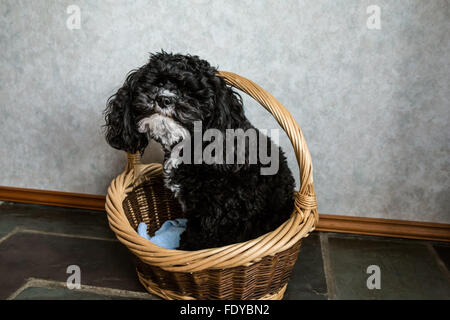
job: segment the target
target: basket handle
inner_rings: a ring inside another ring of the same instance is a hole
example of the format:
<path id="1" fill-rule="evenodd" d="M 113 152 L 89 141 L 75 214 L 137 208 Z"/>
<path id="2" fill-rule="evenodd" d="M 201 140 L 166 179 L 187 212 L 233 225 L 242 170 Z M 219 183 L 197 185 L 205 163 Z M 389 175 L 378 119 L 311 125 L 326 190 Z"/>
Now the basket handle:
<path id="1" fill-rule="evenodd" d="M 229 85 L 238 89 L 249 95 L 263 106 L 267 110 L 271 113 L 285 132 L 290 140 L 294 150 L 299 168 L 300 178 L 300 185 L 299 196 L 296 197 L 296 205 L 304 209 L 313 210 L 317 220 L 317 210 L 316 197 L 314 192 L 313 177 L 313 167 L 310 153 L 300 127 L 286 108 L 268 92 L 252 81 L 231 72 L 219 71 L 218 76 L 222 77 Z M 127 154 L 127 172 L 140 164 L 140 156 L 138 152 L 137 154 Z"/>
<path id="2" fill-rule="evenodd" d="M 134 154 L 130 153 L 127 153 L 127 158 L 126 167 L 125 171 L 128 172 L 135 168 L 136 167 L 141 164 L 141 156 L 139 152 Z"/>

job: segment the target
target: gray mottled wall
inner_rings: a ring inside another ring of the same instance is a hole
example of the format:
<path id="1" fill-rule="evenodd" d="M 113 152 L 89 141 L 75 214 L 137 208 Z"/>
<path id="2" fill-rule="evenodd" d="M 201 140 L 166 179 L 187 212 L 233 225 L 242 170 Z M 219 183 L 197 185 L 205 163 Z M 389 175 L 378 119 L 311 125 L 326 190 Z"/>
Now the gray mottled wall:
<path id="1" fill-rule="evenodd" d="M 224 70 L 234 71 L 259 83 L 288 107 L 302 127 L 314 160 L 316 188 L 319 200 L 319 211 L 325 213 L 450 223 L 449 156 L 449 60 L 450 27 L 449 2 L 445 0 L 359 1 L 344 0 L 298 1 L 207 1 L 100 1 L 0 0 L 0 185 L 99 194 L 104 194 L 110 180 L 123 169 L 124 155 L 106 145 L 101 132 L 102 114 L 106 99 L 119 87 L 128 71 L 145 63 L 148 53 L 162 48 L 168 51 L 197 54 Z M 264 110 L 246 98 L 248 116 L 261 128 L 277 127 Z M 81 30 L 68 30 L 66 7 L 73 3 L 81 8 Z M 366 7 L 373 4 L 381 7 L 381 30 L 368 30 Z M 280 143 L 288 151 L 291 167 L 298 172 L 288 141 L 285 137 Z"/>

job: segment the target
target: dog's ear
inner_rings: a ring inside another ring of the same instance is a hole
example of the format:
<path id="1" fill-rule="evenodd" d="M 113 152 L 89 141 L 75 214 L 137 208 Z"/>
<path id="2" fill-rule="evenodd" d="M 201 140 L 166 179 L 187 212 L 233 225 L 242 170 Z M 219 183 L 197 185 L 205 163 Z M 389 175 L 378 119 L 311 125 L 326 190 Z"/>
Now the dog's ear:
<path id="1" fill-rule="evenodd" d="M 213 115 L 209 123 L 207 123 L 207 127 L 222 130 L 236 128 L 240 128 L 243 122 L 247 121 L 244 112 L 242 100 L 241 96 L 228 86 L 222 78 L 216 75 L 212 78 L 212 85 L 214 92 L 212 111 Z"/>
<path id="2" fill-rule="evenodd" d="M 242 97 L 229 86 L 226 83 L 221 77 L 215 75 L 213 79 L 208 83 L 212 83 L 211 87 L 214 92 L 214 97 L 212 103 L 212 110 L 210 119 L 206 124 L 206 129 L 217 129 L 225 135 L 227 129 L 249 128 L 250 124 L 245 116 L 243 106 Z M 230 164 L 226 163 L 214 164 L 217 170 L 224 172 L 236 172 L 245 167 L 249 167 L 248 160 L 249 160 L 248 147 L 246 144 L 244 157 L 246 162 L 242 164 L 234 161 Z M 235 147 L 234 152 L 235 161 L 238 156 L 237 153 L 238 151 Z M 226 141 L 224 138 L 224 150 L 226 150 Z"/>
<path id="3" fill-rule="evenodd" d="M 145 148 L 148 144 L 148 140 L 145 134 L 139 132 L 137 128 L 136 118 L 133 112 L 132 100 L 133 98 L 133 87 L 136 80 L 138 71 L 133 71 L 128 76 L 123 86 L 112 96 L 108 100 L 106 108 L 104 112 L 105 116 L 105 137 L 108 143 L 113 147 L 130 153 L 143 152 Z"/>

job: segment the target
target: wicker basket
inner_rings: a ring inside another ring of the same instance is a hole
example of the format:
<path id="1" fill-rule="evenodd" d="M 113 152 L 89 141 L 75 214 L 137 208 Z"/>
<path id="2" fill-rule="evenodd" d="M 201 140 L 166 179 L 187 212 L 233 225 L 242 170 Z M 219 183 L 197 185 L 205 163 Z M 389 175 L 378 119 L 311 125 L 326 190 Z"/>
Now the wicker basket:
<path id="1" fill-rule="evenodd" d="M 167 299 L 282 299 L 291 272 L 297 258 L 302 239 L 313 231 L 318 221 L 316 197 L 314 192 L 311 157 L 300 128 L 291 115 L 273 96 L 251 81 L 230 72 L 218 72 L 220 76 L 230 85 L 250 95 L 271 113 L 285 131 L 292 143 L 300 170 L 301 189 L 294 194 L 295 206 L 291 218 L 275 230 L 256 239 L 223 247 L 192 251 L 170 250 L 162 248 L 139 236 L 135 230 L 140 222 L 148 223 L 150 235 L 159 228 L 164 221 L 181 217 L 183 213 L 170 191 L 164 187 L 161 164 L 141 164 L 139 155 L 128 154 L 126 170 L 111 182 L 106 199 L 106 209 L 110 226 L 118 238 L 134 255 L 138 277 L 143 286 L 151 293 Z"/>

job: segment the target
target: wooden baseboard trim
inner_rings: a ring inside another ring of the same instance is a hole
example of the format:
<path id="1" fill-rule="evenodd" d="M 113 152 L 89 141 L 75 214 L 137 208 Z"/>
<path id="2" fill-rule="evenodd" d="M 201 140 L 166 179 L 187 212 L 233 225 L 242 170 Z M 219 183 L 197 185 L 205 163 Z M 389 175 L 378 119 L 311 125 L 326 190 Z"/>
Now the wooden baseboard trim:
<path id="1" fill-rule="evenodd" d="M 378 236 L 430 240 L 450 242 L 450 224 L 445 224 L 399 220 L 393 220 L 373 218 L 355 217 L 326 214 L 320 214 L 320 220 L 317 229 L 318 231 Z M 0 186 L 0 200 L 5 201 L 20 202 L 86 209 L 100 211 L 105 211 L 105 196 L 75 193 L 21 188 Z"/>
<path id="2" fill-rule="evenodd" d="M 450 242 L 450 224 L 446 224 L 426 222 L 372 218 L 344 216 L 338 215 L 320 214 L 319 226 L 315 229 L 319 231 L 379 236 L 389 237 L 417 239 Z"/>
<path id="3" fill-rule="evenodd" d="M 0 186 L 0 201 L 6 201 L 19 202 L 39 204 L 56 206 L 77 208 L 101 211 L 105 211 L 105 196 L 55 191 L 32 189 L 21 188 Z"/>

